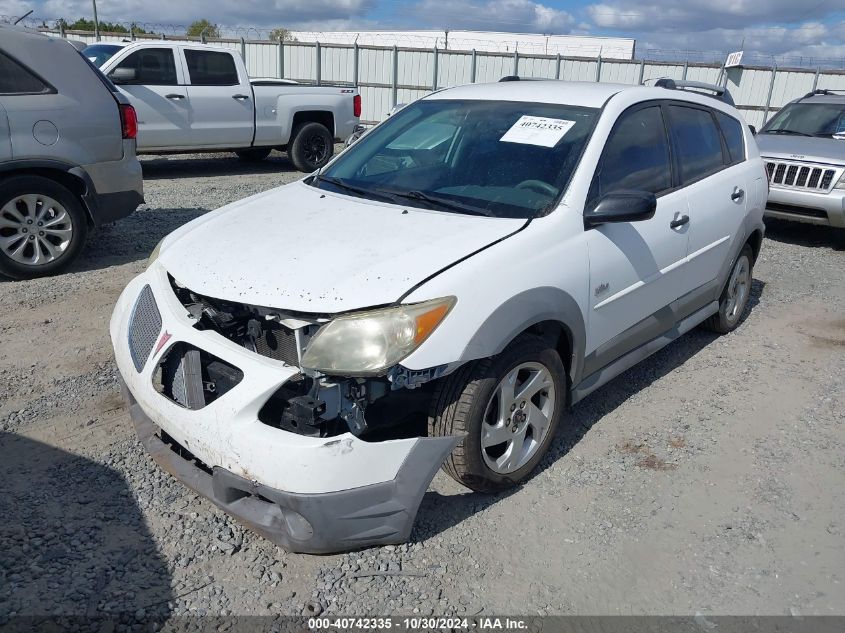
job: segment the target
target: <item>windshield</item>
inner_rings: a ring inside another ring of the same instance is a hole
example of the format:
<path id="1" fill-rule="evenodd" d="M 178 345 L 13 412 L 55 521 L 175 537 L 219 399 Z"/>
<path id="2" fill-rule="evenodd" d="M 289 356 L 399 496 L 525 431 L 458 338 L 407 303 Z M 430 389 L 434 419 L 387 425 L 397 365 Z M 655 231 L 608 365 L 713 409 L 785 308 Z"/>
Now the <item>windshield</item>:
<path id="1" fill-rule="evenodd" d="M 762 129 L 760 133 L 781 134 L 790 134 L 804 136 L 831 137 L 840 135 L 845 136 L 845 104 L 823 103 L 796 103 L 785 107 Z"/>
<path id="2" fill-rule="evenodd" d="M 123 47 L 117 45 L 101 44 L 96 44 L 85 47 L 82 52 L 84 56 L 90 60 L 93 64 L 99 68 Z"/>
<path id="3" fill-rule="evenodd" d="M 598 110 L 557 104 L 429 99 L 405 107 L 356 143 L 309 184 L 365 198 L 392 201 L 405 205 L 461 213 L 513 218 L 531 218 L 551 209 L 567 186 L 598 115 Z"/>

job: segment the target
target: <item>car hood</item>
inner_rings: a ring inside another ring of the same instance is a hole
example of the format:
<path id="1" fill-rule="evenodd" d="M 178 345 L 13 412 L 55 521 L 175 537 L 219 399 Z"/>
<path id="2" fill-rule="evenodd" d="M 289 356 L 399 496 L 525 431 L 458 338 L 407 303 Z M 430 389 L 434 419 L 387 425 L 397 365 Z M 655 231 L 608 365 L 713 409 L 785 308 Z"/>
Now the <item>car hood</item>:
<path id="1" fill-rule="evenodd" d="M 841 140 L 829 138 L 807 137 L 788 135 L 779 135 L 760 133 L 755 137 L 760 151 L 761 156 L 765 157 L 837 164 L 845 163 L 845 140 Z"/>
<path id="2" fill-rule="evenodd" d="M 492 218 L 418 209 L 339 195 L 298 182 L 228 205 L 181 227 L 163 242 L 158 260 L 179 283 L 203 296 L 297 312 L 329 314 L 392 303 L 417 284 L 463 258 L 519 230 L 527 220 Z"/>

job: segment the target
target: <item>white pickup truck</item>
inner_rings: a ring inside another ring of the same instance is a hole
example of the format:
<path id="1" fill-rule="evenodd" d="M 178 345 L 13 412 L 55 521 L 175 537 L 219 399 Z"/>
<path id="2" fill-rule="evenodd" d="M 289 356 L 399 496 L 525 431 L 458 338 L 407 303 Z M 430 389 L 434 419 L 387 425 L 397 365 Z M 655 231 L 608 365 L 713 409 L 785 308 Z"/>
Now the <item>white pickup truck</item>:
<path id="1" fill-rule="evenodd" d="M 143 42 L 98 44 L 88 46 L 83 52 L 130 100 L 138 115 L 138 153 L 158 153 L 231 150 L 246 161 L 264 160 L 274 148 L 287 152 L 297 169 L 309 173 L 325 165 L 332 156 L 335 141 L 343 141 L 352 134 L 361 114 L 361 97 L 355 87 L 301 85 L 291 81 L 272 79 L 251 79 L 238 52 L 199 44 L 147 41 Z"/>

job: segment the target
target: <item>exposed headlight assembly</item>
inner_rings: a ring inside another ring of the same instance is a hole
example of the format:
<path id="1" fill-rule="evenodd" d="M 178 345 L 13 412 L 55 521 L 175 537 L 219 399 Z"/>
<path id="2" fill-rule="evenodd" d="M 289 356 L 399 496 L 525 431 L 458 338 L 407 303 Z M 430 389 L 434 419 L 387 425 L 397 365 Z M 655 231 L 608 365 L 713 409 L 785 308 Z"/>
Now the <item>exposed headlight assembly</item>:
<path id="1" fill-rule="evenodd" d="M 366 376 L 379 375 L 402 360 L 421 345 L 443 320 L 456 303 L 455 297 L 447 297 L 421 303 L 349 314 L 337 317 L 322 327 L 312 338 L 301 359 L 301 367 L 330 375 L 353 376 Z"/>

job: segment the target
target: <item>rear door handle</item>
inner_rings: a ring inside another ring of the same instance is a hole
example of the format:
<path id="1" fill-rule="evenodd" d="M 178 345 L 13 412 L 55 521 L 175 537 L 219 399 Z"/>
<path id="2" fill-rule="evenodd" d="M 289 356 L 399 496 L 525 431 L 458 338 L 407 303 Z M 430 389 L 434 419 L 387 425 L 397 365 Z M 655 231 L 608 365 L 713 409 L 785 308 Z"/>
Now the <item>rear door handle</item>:
<path id="1" fill-rule="evenodd" d="M 742 199 L 744 195 L 745 191 L 738 187 L 735 187 L 734 191 L 732 192 L 731 197 L 732 201 L 738 201 Z"/>
<path id="2" fill-rule="evenodd" d="M 249 99 L 249 95 L 240 94 L 236 94 L 232 96 L 233 99 L 240 100 L 244 100 Z"/>
<path id="3" fill-rule="evenodd" d="M 675 229 L 680 227 L 688 223 L 690 219 L 688 215 L 682 215 L 675 219 L 670 222 L 670 228 Z"/>
<path id="4" fill-rule="evenodd" d="M 167 99 L 176 100 L 180 100 L 185 98 L 185 96 L 181 94 L 175 93 L 170 93 L 172 94 L 167 94 L 166 97 Z"/>

